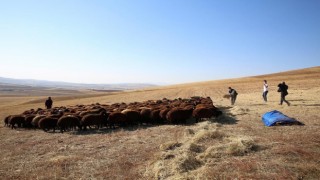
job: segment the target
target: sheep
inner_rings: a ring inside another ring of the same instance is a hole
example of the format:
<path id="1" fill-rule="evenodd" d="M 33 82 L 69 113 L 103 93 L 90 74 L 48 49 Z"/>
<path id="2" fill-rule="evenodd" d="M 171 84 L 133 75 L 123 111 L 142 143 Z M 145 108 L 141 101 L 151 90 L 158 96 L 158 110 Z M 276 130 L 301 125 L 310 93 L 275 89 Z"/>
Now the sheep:
<path id="1" fill-rule="evenodd" d="M 99 108 L 101 109 L 97 109 L 89 111 L 84 111 L 79 114 L 82 118 L 83 117 L 89 114 L 100 114 L 101 112 L 105 112 L 107 111 L 103 108 Z"/>
<path id="2" fill-rule="evenodd" d="M 47 117 L 44 115 L 38 115 L 36 116 L 32 119 L 31 124 L 34 126 L 32 127 L 38 128 L 39 127 L 38 124 L 41 119 Z"/>
<path id="3" fill-rule="evenodd" d="M 63 133 L 63 131 L 66 131 L 66 129 L 77 127 L 80 129 L 81 129 L 80 123 L 80 119 L 76 116 L 70 115 L 66 116 L 63 116 L 58 119 L 57 126 L 60 127 L 60 132 Z"/>
<path id="4" fill-rule="evenodd" d="M 9 120 L 11 116 L 10 114 L 9 116 L 5 117 L 4 121 L 5 125 L 5 126 L 9 126 Z"/>
<path id="5" fill-rule="evenodd" d="M 166 116 L 167 114 L 170 110 L 171 109 L 167 107 L 167 108 L 162 109 L 159 114 L 159 115 L 163 122 L 166 122 L 167 120 Z"/>
<path id="6" fill-rule="evenodd" d="M 210 97 L 202 98 L 204 97 L 195 96 L 188 99 L 179 98 L 172 100 L 164 98 L 161 100 L 149 100 L 142 102 L 133 102 L 128 104 L 124 103 L 116 103 L 109 105 L 94 103 L 90 105 L 81 105 L 56 107 L 50 110 L 43 109 L 39 108 L 35 110 L 31 109 L 23 112 L 21 116 L 25 116 L 24 123 L 18 122 L 13 124 L 12 129 L 17 124 L 20 126 L 29 127 L 33 126 L 38 127 L 40 120 L 46 117 L 58 119 L 59 125 L 61 132 L 73 127 L 78 126 L 80 130 L 82 124 L 85 130 L 87 126 L 97 125 L 99 129 L 103 125 L 114 127 L 116 125 L 122 126 L 127 125 L 133 125 L 146 123 L 147 124 L 155 124 L 153 123 L 161 124 L 165 123 L 178 124 L 185 123 L 188 118 L 193 117 L 197 119 L 208 118 L 215 116 L 218 116 L 223 113 L 217 108 L 213 106 L 212 101 Z M 60 118 L 67 116 L 68 115 L 72 115 L 74 119 L 79 118 L 77 122 L 72 126 L 68 120 L 63 120 L 59 121 Z M 9 116 L 4 121 L 6 127 L 9 123 Z M 107 116 L 111 113 L 112 114 L 110 118 Z M 90 119 L 88 115 L 93 115 Z M 37 113 L 37 116 L 33 115 Z"/>
<path id="7" fill-rule="evenodd" d="M 112 128 L 114 128 L 116 124 L 122 126 L 123 126 L 127 125 L 128 121 L 127 120 L 127 116 L 124 114 L 120 112 L 113 112 L 109 115 L 108 120 L 109 126 Z"/>
<path id="8" fill-rule="evenodd" d="M 126 115 L 126 119 L 129 125 L 137 125 L 139 121 L 141 118 L 140 112 L 136 110 L 126 109 L 121 112 L 122 113 Z"/>
<path id="9" fill-rule="evenodd" d="M 192 117 L 193 116 L 194 118 L 195 116 L 197 123 L 199 119 L 202 120 L 200 119 L 207 118 L 216 117 L 222 114 L 222 112 L 217 108 L 211 104 L 212 105 L 204 104 L 198 104 L 194 110 L 193 111 Z"/>
<path id="10" fill-rule="evenodd" d="M 150 118 L 151 110 L 150 108 L 142 108 L 140 112 L 141 118 L 141 119 L 140 123 L 143 124 L 141 123 L 145 123 L 147 124 L 151 122 Z"/>
<path id="11" fill-rule="evenodd" d="M 192 113 L 193 109 L 184 109 L 178 108 L 174 108 L 172 109 L 167 113 L 166 117 L 169 122 L 173 124 L 177 124 L 186 123 L 186 120 L 190 118 L 192 115 Z"/>
<path id="12" fill-rule="evenodd" d="M 24 122 L 25 117 L 22 115 L 14 115 L 10 117 L 8 121 L 9 125 L 13 129 L 15 128 L 15 124 L 19 125 L 17 126 L 20 127 L 23 125 L 24 125 L 25 120 Z"/>
<path id="13" fill-rule="evenodd" d="M 160 116 L 160 109 L 151 109 L 150 118 L 150 119 L 152 123 L 161 124 L 163 123 L 162 118 Z"/>
<path id="14" fill-rule="evenodd" d="M 101 112 L 100 114 L 88 114 L 82 117 L 81 121 L 81 125 L 84 129 L 82 130 L 86 130 L 86 128 L 88 125 L 90 129 L 91 127 L 89 126 L 93 125 L 96 125 L 98 128 L 99 129 L 104 123 L 106 126 L 107 122 L 107 121 L 109 114 L 105 112 Z"/>
<path id="15" fill-rule="evenodd" d="M 29 115 L 34 113 L 35 112 L 34 109 L 29 109 L 31 110 L 27 110 L 22 113 L 24 115 Z"/>
<path id="16" fill-rule="evenodd" d="M 192 115 L 195 119 L 196 117 L 196 122 L 199 122 L 199 118 L 201 121 L 201 119 L 206 118 L 210 118 L 212 117 L 214 113 L 212 109 L 204 107 L 201 107 L 194 109 Z"/>
<path id="17" fill-rule="evenodd" d="M 53 132 L 55 132 L 55 129 L 57 125 L 58 118 L 46 117 L 44 118 L 43 118 L 38 122 L 38 126 L 39 128 L 44 130 L 46 132 L 51 129 L 53 129 Z"/>
<path id="18" fill-rule="evenodd" d="M 32 115 L 26 115 L 24 120 L 25 122 L 25 126 L 26 128 L 30 128 L 33 127 L 32 122 L 32 121 L 36 115 L 30 114 Z"/>

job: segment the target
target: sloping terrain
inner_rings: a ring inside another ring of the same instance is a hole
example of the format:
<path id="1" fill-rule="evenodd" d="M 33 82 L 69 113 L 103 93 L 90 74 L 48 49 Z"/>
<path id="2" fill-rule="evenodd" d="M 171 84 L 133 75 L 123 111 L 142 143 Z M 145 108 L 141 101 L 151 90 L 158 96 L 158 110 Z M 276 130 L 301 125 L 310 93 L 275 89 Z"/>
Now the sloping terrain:
<path id="1" fill-rule="evenodd" d="M 304 69 L 268 75 L 234 79 L 184 84 L 131 91 L 93 94 L 88 92 L 78 95 L 53 96 L 54 106 L 72 105 L 79 104 L 129 102 L 161 99 L 166 98 L 172 99 L 180 97 L 185 98 L 196 96 L 211 97 L 215 105 L 225 112 L 223 116 L 193 125 L 170 125 L 133 127 L 113 130 L 109 129 L 93 130 L 85 132 L 51 133 L 46 133 L 40 130 L 11 129 L 1 126 L 0 131 L 0 178 L 5 179 L 173 179 L 228 179 L 232 178 L 245 179 L 317 179 L 320 175 L 320 102 L 320 67 Z M 29 96 L 9 97 L 2 95 L 0 99 L 0 119 L 10 114 L 16 114 L 31 108 L 43 107 L 45 96 Z M 283 126 L 267 127 L 263 125 L 261 118 L 264 113 L 275 109 L 304 123 L 304 126 Z M 277 85 L 284 80 L 289 87 L 289 94 L 286 99 L 291 102 L 291 106 L 279 105 L 280 96 L 277 90 Z M 223 95 L 227 94 L 229 86 L 235 88 L 239 94 L 235 105 L 231 107 L 229 99 L 224 99 Z M 264 103 L 262 97 L 262 87 L 264 79 L 268 80 L 269 87 L 268 102 Z"/>

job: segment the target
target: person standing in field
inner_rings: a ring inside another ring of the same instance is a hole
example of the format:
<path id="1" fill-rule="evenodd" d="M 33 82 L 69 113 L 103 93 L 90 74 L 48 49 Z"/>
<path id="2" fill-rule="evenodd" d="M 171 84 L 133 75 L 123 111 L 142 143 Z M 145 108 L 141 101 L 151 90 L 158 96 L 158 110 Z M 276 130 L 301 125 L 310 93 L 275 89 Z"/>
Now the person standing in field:
<path id="1" fill-rule="evenodd" d="M 231 101 L 231 105 L 234 105 L 235 102 L 238 94 L 236 90 L 230 87 L 229 88 L 229 92 Z"/>
<path id="2" fill-rule="evenodd" d="M 268 81 L 264 80 L 263 90 L 263 94 L 262 95 L 265 102 L 267 102 L 268 87 L 268 86 L 267 82 Z"/>
<path id="3" fill-rule="evenodd" d="M 49 98 L 45 101 L 45 105 L 47 109 L 51 109 L 53 102 L 51 98 L 52 97 L 47 97 Z"/>
<path id="4" fill-rule="evenodd" d="M 278 88 L 278 92 L 282 93 L 281 94 L 280 104 L 278 105 L 282 105 L 284 101 L 285 102 L 286 102 L 289 107 L 290 105 L 290 104 L 285 98 L 288 94 L 288 87 L 285 83 L 284 81 L 282 84 L 281 82 L 278 86 L 279 90 Z"/>

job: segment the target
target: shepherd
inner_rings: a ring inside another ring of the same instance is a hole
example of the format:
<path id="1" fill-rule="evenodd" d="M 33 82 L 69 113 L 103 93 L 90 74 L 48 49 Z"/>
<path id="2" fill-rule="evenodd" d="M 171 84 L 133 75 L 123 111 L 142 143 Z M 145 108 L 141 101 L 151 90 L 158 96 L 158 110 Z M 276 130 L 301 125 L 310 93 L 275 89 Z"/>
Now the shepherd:
<path id="1" fill-rule="evenodd" d="M 52 97 L 47 97 L 49 98 L 45 101 L 45 105 L 47 109 L 51 109 L 53 102 L 51 98 Z"/>

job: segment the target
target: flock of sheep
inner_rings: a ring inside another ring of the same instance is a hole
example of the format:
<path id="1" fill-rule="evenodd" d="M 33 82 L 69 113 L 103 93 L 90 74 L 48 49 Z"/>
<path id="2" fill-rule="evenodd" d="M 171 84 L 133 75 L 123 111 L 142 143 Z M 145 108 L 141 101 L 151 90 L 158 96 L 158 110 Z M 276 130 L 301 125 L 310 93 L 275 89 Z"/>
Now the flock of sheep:
<path id="1" fill-rule="evenodd" d="M 17 127 L 30 128 L 39 128 L 45 131 L 53 130 L 54 133 L 57 127 L 62 132 L 69 130 L 85 130 L 88 128 L 100 128 L 105 127 L 110 128 L 147 124 L 185 124 L 188 119 L 195 118 L 197 123 L 200 119 L 207 118 L 216 117 L 222 114 L 220 110 L 214 106 L 210 97 L 205 98 L 201 97 L 190 97 L 192 98 L 185 99 L 177 98 L 179 99 L 170 100 L 165 98 L 161 100 L 150 100 L 142 102 L 124 103 L 117 103 L 109 105 L 103 104 L 80 105 L 64 107 L 55 107 L 51 109 L 43 109 L 39 108 L 36 110 L 32 109 L 24 111 L 22 114 L 16 115 L 9 115 L 4 120 L 5 126 L 11 127 L 12 129 Z"/>

